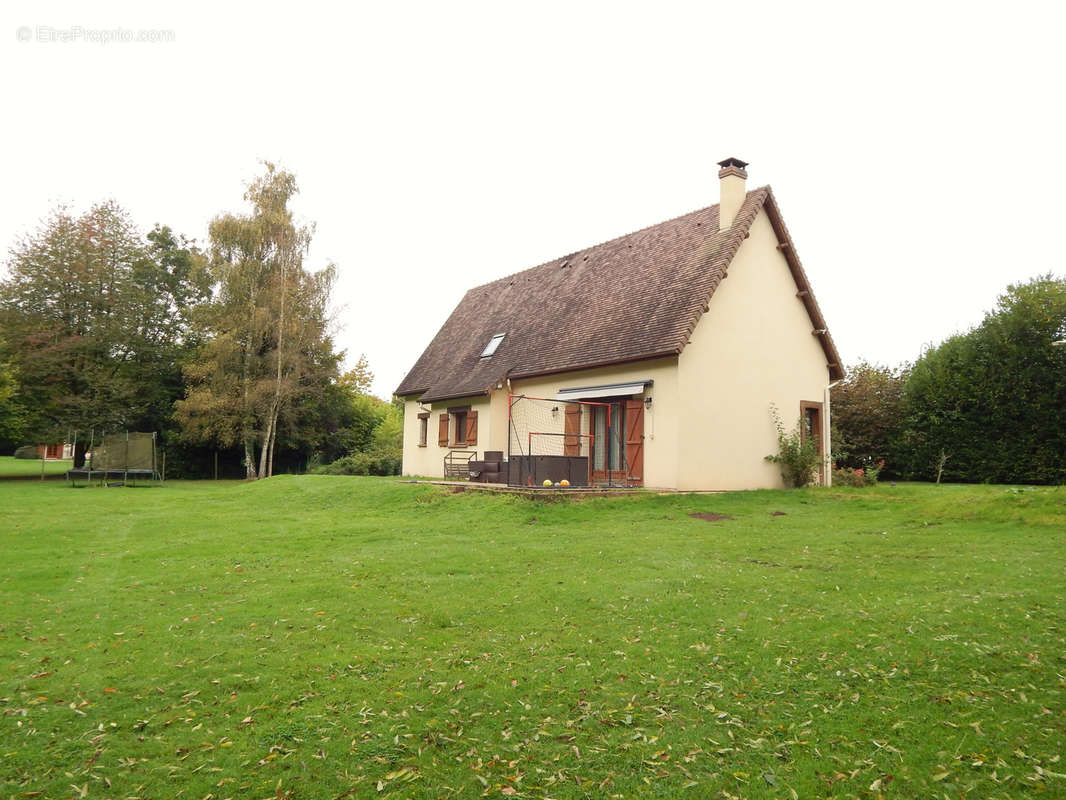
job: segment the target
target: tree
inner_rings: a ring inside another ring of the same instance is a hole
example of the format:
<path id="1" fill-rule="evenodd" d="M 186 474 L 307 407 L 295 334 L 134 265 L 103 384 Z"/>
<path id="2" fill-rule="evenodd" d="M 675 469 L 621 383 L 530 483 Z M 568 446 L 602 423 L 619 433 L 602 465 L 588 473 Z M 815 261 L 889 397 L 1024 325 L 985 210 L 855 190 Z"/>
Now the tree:
<path id="1" fill-rule="evenodd" d="M 375 450 L 394 452 L 402 456 L 403 418 L 403 412 L 393 404 L 382 402 L 383 407 L 380 422 L 373 432 L 373 445 Z"/>
<path id="2" fill-rule="evenodd" d="M 244 196 L 252 211 L 245 215 L 223 214 L 209 225 L 211 269 L 219 291 L 204 315 L 210 336 L 195 359 L 186 365 L 187 394 L 178 404 L 175 415 L 189 441 L 213 441 L 224 446 L 239 445 L 243 450 L 247 478 L 273 475 L 275 449 L 280 433 L 292 444 L 314 438 L 308 429 L 315 425 L 319 400 L 336 374 L 340 355 L 334 352 L 328 329 L 327 307 L 335 275 L 332 264 L 314 274 L 305 270 L 302 261 L 312 238 L 312 228 L 295 225 L 289 203 L 298 190 L 294 176 L 267 163 L 265 174 L 253 181 Z"/>
<path id="3" fill-rule="evenodd" d="M 0 339 L 0 453 L 13 451 L 18 446 L 25 443 L 22 439 L 25 422 L 26 413 L 18 399 L 18 385 L 17 373 L 9 358 L 5 356 L 6 344 Z"/>
<path id="4" fill-rule="evenodd" d="M 170 418 L 170 405 L 177 394 L 178 360 L 187 339 L 189 310 L 209 289 L 203 273 L 204 259 L 188 242 L 175 238 L 168 228 L 157 227 L 145 240 L 122 207 L 111 201 L 97 204 L 78 218 L 63 206 L 54 210 L 36 232 L 14 245 L 8 263 L 9 276 L 0 285 L 0 322 L 7 338 L 12 367 L 17 371 L 25 434 L 41 440 L 95 427 L 158 427 Z"/>
<path id="5" fill-rule="evenodd" d="M 892 368 L 862 361 L 849 367 L 845 380 L 832 389 L 831 408 L 831 430 L 833 459 L 839 466 L 865 469 L 882 461 L 886 462 L 889 471 L 898 474 L 899 439 L 903 422 L 903 389 L 908 371 L 907 367 Z"/>
<path id="6" fill-rule="evenodd" d="M 904 442 L 908 451 L 908 469 L 913 476 L 929 480 L 940 467 L 946 480 L 982 482 L 1060 483 L 1066 481 L 1066 352 L 1051 343 L 1066 337 L 1066 281 L 1047 274 L 1023 284 L 1011 285 L 977 327 L 925 352 L 913 367 L 904 387 Z"/>
<path id="7" fill-rule="evenodd" d="M 329 385 L 323 397 L 320 421 L 320 435 L 315 450 L 321 462 L 328 463 L 345 456 L 383 450 L 395 452 L 402 450 L 402 408 L 368 393 L 372 378 L 364 356 L 359 361 L 367 368 L 358 373 L 363 378 L 355 380 L 351 370 Z"/>
<path id="8" fill-rule="evenodd" d="M 365 354 L 361 354 L 354 367 L 341 375 L 338 382 L 341 385 L 351 389 L 356 394 L 366 395 L 370 393 L 374 375 L 370 369 Z"/>

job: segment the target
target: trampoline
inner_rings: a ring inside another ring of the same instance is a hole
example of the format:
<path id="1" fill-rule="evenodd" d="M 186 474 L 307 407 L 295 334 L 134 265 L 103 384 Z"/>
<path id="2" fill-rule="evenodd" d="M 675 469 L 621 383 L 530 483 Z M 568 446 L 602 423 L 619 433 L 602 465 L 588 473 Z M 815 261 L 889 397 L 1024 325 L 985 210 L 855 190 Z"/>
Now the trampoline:
<path id="1" fill-rule="evenodd" d="M 99 444 L 92 444 L 88 453 L 88 460 L 83 467 L 71 469 L 66 474 L 66 479 L 76 486 L 80 480 L 91 486 L 95 479 L 105 486 L 124 486 L 139 480 L 160 480 L 156 447 L 156 432 L 127 432 L 105 435 Z"/>

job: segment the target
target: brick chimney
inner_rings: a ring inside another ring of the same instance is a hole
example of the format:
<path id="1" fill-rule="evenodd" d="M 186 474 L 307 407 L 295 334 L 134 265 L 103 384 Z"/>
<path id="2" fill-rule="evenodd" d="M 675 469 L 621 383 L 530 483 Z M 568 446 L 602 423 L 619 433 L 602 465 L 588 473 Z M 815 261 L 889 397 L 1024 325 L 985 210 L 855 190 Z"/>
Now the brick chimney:
<path id="1" fill-rule="evenodd" d="M 725 230 L 731 227 L 744 201 L 746 194 L 747 162 L 731 157 L 717 163 L 721 168 L 718 174 L 720 181 L 720 193 L 719 226 L 720 230 Z"/>

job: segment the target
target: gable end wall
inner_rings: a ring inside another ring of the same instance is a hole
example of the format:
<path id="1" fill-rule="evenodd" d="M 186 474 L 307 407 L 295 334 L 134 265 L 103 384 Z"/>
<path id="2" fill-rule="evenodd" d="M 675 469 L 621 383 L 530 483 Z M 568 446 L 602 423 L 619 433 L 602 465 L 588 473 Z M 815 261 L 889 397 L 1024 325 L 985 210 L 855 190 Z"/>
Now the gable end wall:
<path id="1" fill-rule="evenodd" d="M 796 297 L 797 289 L 766 213 L 762 210 L 751 226 L 749 238 L 742 244 L 704 314 L 679 359 L 678 383 L 683 423 L 680 438 L 678 489 L 747 489 L 782 486 L 779 468 L 763 458 L 777 450 L 776 432 L 770 414 L 770 403 L 776 404 L 786 428 L 791 429 L 800 415 L 800 401 L 824 402 L 829 376 L 826 358 L 802 301 Z M 823 451 L 828 454 L 828 407 L 823 420 Z"/>

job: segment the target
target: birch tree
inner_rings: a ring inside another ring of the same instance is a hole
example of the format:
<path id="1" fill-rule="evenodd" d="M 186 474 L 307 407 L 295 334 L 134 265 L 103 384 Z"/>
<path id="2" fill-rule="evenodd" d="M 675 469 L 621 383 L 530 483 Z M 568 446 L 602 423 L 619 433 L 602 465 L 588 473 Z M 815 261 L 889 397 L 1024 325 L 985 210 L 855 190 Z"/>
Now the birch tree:
<path id="1" fill-rule="evenodd" d="M 312 227 L 296 225 L 289 203 L 298 190 L 294 176 L 267 163 L 265 173 L 250 184 L 244 198 L 252 208 L 247 215 L 222 214 L 212 221 L 209 232 L 211 267 L 218 291 L 205 316 L 212 335 L 197 357 L 186 368 L 187 396 L 177 404 L 176 416 L 188 439 L 242 447 L 247 478 L 272 476 L 279 433 L 292 430 L 306 416 L 299 413 L 320 386 L 336 374 L 338 355 L 334 353 L 328 330 L 327 306 L 335 275 L 333 265 L 311 274 L 303 265 L 313 232 Z"/>

